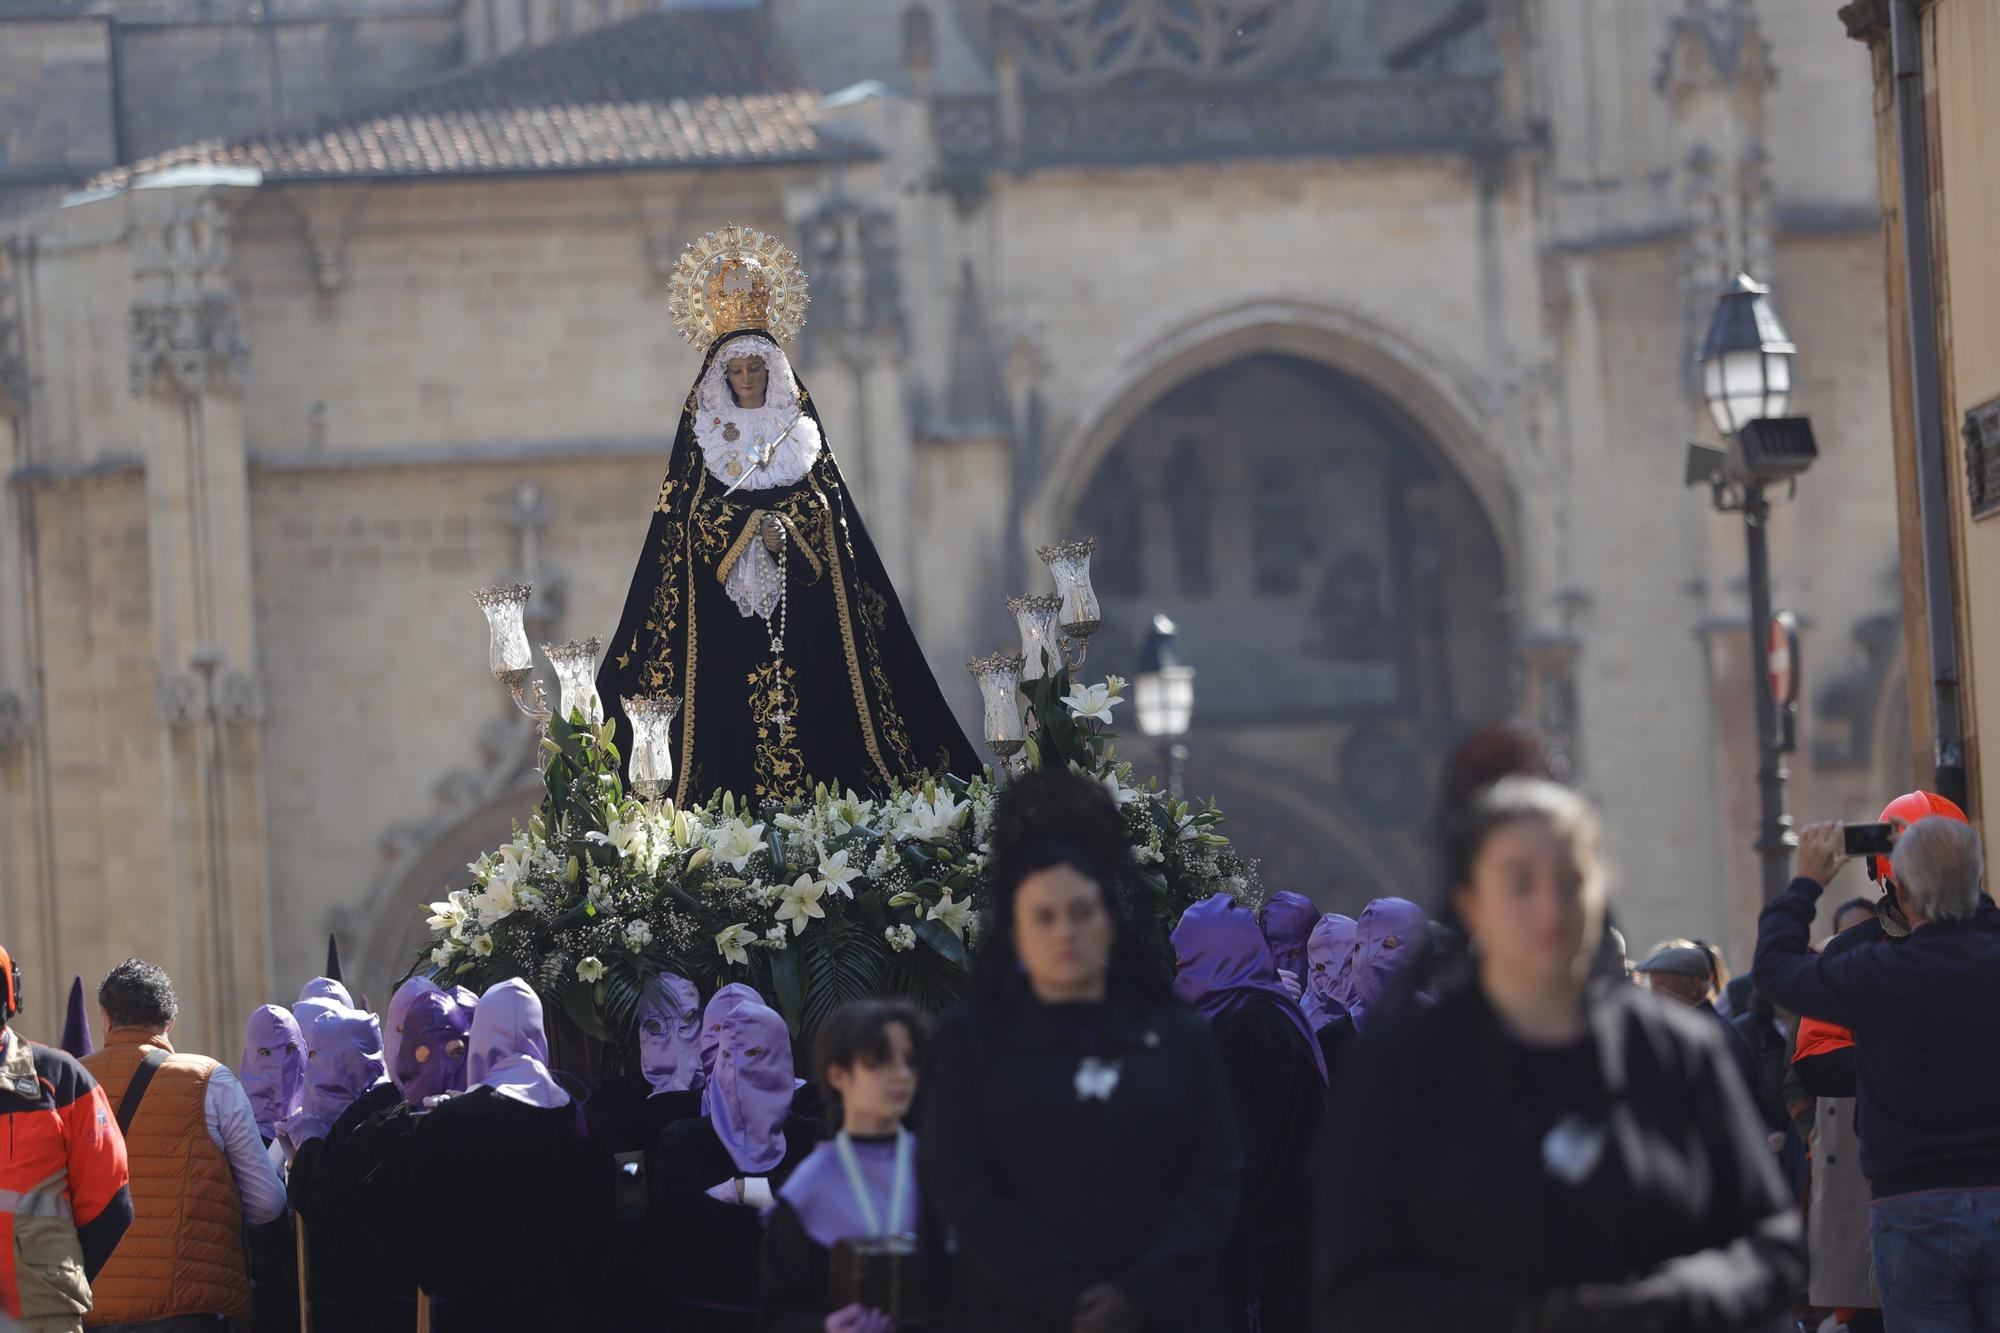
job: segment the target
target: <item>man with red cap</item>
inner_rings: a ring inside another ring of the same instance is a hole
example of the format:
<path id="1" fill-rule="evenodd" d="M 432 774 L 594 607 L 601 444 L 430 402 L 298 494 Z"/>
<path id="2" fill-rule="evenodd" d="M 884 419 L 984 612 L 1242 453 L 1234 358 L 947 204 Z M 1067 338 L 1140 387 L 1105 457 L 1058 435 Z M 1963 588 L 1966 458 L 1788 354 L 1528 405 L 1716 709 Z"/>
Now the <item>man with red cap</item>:
<path id="1" fill-rule="evenodd" d="M 133 1219 L 125 1145 L 105 1095 L 81 1063 L 68 1053 L 27 1040 L 11 1028 L 11 1019 L 21 1011 L 19 968 L 0 947 L 0 1116 L 10 1148 L 0 1167 L 0 1212 L 12 1242 L 0 1247 L 0 1328 L 33 1330 L 37 1333 L 80 1333 L 93 1301 L 90 1287 Z"/>
<path id="2" fill-rule="evenodd" d="M 1801 1030 L 1799 1063 L 1825 1065 L 1841 1050 L 1841 1035 L 1826 1024 L 1851 1029 L 1856 1101 L 1852 1120 L 1870 1193 L 1869 1232 L 1889 1327 L 1922 1330 L 2000 1324 L 2000 1071 L 1984 1056 L 2000 1009 L 2000 914 L 1984 891 L 1980 841 L 1955 805 L 1930 793 L 1911 793 L 1884 811 L 1897 833 L 1891 857 L 1869 856 L 1869 871 L 1887 890 L 1874 922 L 1862 920 L 1814 956 L 1808 942 L 1819 894 L 1846 860 L 1840 823 L 1815 824 L 1802 833 L 1797 878 L 1762 914 L 1753 972 L 1756 986 L 1773 1001 L 1819 1021 Z"/>
<path id="3" fill-rule="evenodd" d="M 1860 1168 L 1859 1135 L 1855 1117 L 1856 1074 L 1853 1034 L 1847 1027 L 1817 1017 L 1801 1015 L 1792 1063 L 1803 1087 L 1817 1099 L 1808 1231 L 1811 1257 L 1808 1299 L 1814 1305 L 1833 1309 L 1840 1322 L 1856 1330 L 1879 1326 L 1880 1293 L 1874 1275 L 1868 1238 L 1868 1183 Z M 1838 956 L 1861 945 L 1906 938 L 1910 930 L 1888 856 L 1865 856 L 1866 875 L 1881 886 L 1882 896 L 1870 906 L 1864 897 L 1843 905 L 1834 917 L 1834 931 L 1821 956 Z M 1879 818 L 1897 832 L 1924 818 L 1938 816 L 1964 824 L 1970 821 L 1957 804 L 1939 794 L 1918 790 L 1899 795 L 1884 808 Z M 1974 916 L 1985 929 L 2000 926 L 2000 911 L 1988 902 Z"/>

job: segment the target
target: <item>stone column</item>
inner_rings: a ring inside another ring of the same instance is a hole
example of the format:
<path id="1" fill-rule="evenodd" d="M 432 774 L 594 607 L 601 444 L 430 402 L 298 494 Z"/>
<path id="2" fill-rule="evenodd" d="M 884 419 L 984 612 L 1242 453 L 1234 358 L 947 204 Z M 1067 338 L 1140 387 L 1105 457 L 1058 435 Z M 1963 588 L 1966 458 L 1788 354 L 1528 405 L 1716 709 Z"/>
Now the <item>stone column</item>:
<path id="1" fill-rule="evenodd" d="M 139 403 L 145 471 L 153 646 L 161 738 L 161 791 L 168 829 L 158 888 L 174 897 L 171 969 L 183 994 L 183 1028 L 194 1048 L 227 1052 L 248 1008 L 267 994 L 269 981 L 267 866 L 262 805 L 261 690 L 257 677 L 246 454 L 239 394 L 249 357 L 230 276 L 230 210 L 249 191 L 226 187 L 191 187 L 133 194 L 130 386 Z"/>

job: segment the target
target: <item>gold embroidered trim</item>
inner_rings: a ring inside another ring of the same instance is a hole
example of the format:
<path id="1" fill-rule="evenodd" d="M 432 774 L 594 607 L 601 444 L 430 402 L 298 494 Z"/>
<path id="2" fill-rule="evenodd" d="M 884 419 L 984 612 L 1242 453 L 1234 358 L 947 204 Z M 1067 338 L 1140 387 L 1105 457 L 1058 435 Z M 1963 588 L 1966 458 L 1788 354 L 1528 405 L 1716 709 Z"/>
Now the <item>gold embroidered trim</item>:
<path id="1" fill-rule="evenodd" d="M 682 757 L 675 798 L 676 805 L 684 804 L 693 764 L 696 706 L 697 616 L 691 613 L 688 617 L 685 669 L 685 683 L 680 721 L 682 729 Z M 696 525 L 690 524 L 684 540 L 683 563 L 683 576 L 689 580 L 687 595 L 692 598 L 693 545 Z M 698 508 L 707 484 L 706 469 L 698 469 L 693 505 Z"/>
<path id="2" fill-rule="evenodd" d="M 806 540 L 802 531 L 806 525 L 800 523 L 790 514 L 780 509 L 752 511 L 744 529 L 731 545 L 717 566 L 717 581 L 725 583 L 731 571 L 749 545 L 758 535 L 762 521 L 766 516 L 773 517 L 784 527 L 791 542 L 805 556 L 812 570 L 812 580 L 816 581 L 823 571 L 820 555 Z"/>
<path id="3" fill-rule="evenodd" d="M 815 480 L 811 488 L 828 518 L 827 549 L 838 618 L 853 693 L 866 749 L 885 784 L 893 784 L 894 778 L 883 758 L 868 701 L 839 557 L 840 553 L 834 529 L 832 505 Z"/>
<path id="4" fill-rule="evenodd" d="M 762 521 L 767 511 L 753 511 L 746 523 L 743 530 L 731 545 L 717 565 L 716 578 L 719 583 L 726 582 L 729 574 L 751 542 L 759 539 Z"/>
<path id="5" fill-rule="evenodd" d="M 760 799 L 775 799 L 788 802 L 805 798 L 803 755 L 795 740 L 799 703 L 794 681 L 796 673 L 793 667 L 774 661 L 753 669 L 747 676 L 750 710 L 756 730 L 755 768 L 755 795 Z"/>

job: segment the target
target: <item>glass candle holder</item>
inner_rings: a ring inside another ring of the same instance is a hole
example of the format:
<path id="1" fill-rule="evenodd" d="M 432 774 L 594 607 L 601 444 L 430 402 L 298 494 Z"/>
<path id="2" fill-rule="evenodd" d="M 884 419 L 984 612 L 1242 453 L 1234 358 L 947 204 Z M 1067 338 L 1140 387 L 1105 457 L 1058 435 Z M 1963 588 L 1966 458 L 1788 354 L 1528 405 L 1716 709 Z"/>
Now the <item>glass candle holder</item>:
<path id="1" fill-rule="evenodd" d="M 1062 596 L 1054 594 L 1034 594 L 1006 598 L 1007 609 L 1015 617 L 1019 631 L 1023 663 L 1022 680 L 1036 680 L 1061 667 L 1064 661 L 1058 637 L 1057 621 L 1063 602 Z"/>
<path id="2" fill-rule="evenodd" d="M 489 626 L 489 669 L 495 677 L 511 689 L 517 689 L 526 682 L 532 670 L 532 653 L 524 623 L 524 609 L 533 587 L 526 583 L 508 583 L 475 589 L 472 594 L 484 612 Z"/>
<path id="3" fill-rule="evenodd" d="M 567 721 L 580 711 L 587 725 L 596 726 L 603 722 L 603 707 L 594 682 L 598 654 L 602 646 L 600 638 L 593 636 L 584 640 L 570 640 L 558 645 L 543 645 L 543 651 L 554 668 L 559 679 L 561 716 Z"/>
<path id="4" fill-rule="evenodd" d="M 1095 538 L 1085 538 L 1038 548 L 1038 555 L 1048 568 L 1055 582 L 1061 605 L 1058 616 L 1063 633 L 1072 638 L 1083 639 L 1094 633 L 1101 623 L 1101 607 L 1091 584 L 1090 563 L 1095 547 Z"/>
<path id="5" fill-rule="evenodd" d="M 968 661 L 967 668 L 977 681 L 982 695 L 984 736 L 988 748 L 1004 760 L 1021 749 L 1025 739 L 1020 699 L 1023 659 L 1019 654 L 998 653 Z"/>
<path id="6" fill-rule="evenodd" d="M 670 730 L 681 706 L 681 700 L 676 696 L 655 695 L 638 697 L 621 697 L 621 703 L 634 732 L 627 773 L 633 791 L 648 800 L 658 799 L 672 782 L 674 773 Z"/>

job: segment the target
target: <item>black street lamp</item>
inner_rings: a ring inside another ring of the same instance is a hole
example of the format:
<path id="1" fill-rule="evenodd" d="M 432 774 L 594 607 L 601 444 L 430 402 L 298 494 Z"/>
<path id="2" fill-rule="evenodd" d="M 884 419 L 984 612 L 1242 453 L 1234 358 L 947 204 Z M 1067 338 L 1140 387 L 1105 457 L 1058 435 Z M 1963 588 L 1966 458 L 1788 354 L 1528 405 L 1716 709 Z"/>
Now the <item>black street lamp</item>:
<path id="1" fill-rule="evenodd" d="M 1187 662 L 1173 621 L 1164 614 L 1156 614 L 1140 656 L 1133 683 L 1135 712 L 1141 733 L 1168 743 L 1170 797 L 1181 799 L 1184 764 L 1189 751 L 1182 739 L 1189 729 L 1194 701 L 1195 669 Z"/>
<path id="2" fill-rule="evenodd" d="M 1786 755 L 1794 744 L 1789 715 L 1781 720 L 1774 682 L 1772 598 L 1767 537 L 1770 508 L 1765 488 L 1778 480 L 1791 483 L 1813 463 L 1817 450 L 1808 418 L 1786 416 L 1793 385 L 1793 360 L 1797 351 L 1768 300 L 1768 288 L 1742 273 L 1719 299 L 1698 359 L 1704 398 L 1715 425 L 1731 446 L 1725 450 L 1690 444 L 1685 479 L 1688 485 L 1707 484 L 1718 511 L 1743 513 L 1746 529 L 1754 694 L 1759 753 L 1758 780 L 1761 816 L 1756 848 L 1761 858 L 1763 897 L 1768 902 L 1788 886 L 1796 838 L 1786 804 Z M 1788 627 L 1784 675 L 1796 683 L 1799 666 Z"/>

